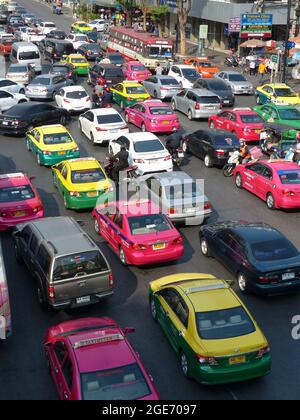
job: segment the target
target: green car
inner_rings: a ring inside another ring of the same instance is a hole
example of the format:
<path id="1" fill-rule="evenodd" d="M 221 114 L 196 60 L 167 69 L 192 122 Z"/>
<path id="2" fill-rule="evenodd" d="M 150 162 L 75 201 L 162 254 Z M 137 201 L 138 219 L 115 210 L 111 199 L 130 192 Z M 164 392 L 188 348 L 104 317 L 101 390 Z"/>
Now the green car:
<path id="1" fill-rule="evenodd" d="M 300 111 L 296 107 L 288 105 L 265 104 L 267 105 L 256 106 L 252 109 L 259 114 L 266 122 L 270 123 L 286 125 L 300 130 Z"/>

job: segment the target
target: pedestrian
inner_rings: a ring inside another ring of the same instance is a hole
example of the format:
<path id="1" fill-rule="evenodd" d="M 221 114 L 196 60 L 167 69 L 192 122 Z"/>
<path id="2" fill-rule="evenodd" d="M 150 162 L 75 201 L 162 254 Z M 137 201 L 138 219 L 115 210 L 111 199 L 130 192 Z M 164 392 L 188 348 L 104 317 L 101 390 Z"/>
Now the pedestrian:
<path id="1" fill-rule="evenodd" d="M 256 70 L 256 62 L 255 60 L 251 60 L 249 65 L 250 71 L 250 76 L 255 76 Z"/>
<path id="2" fill-rule="evenodd" d="M 261 62 L 259 65 L 258 70 L 258 72 L 261 78 L 261 83 L 263 83 L 264 77 L 266 73 L 266 66 L 265 62 Z"/>
<path id="3" fill-rule="evenodd" d="M 239 61 L 239 63 L 241 70 L 243 74 L 245 73 L 247 62 L 245 57 L 242 57 Z"/>
<path id="4" fill-rule="evenodd" d="M 156 75 L 161 76 L 163 73 L 163 67 L 158 63 L 155 71 L 156 73 Z"/>

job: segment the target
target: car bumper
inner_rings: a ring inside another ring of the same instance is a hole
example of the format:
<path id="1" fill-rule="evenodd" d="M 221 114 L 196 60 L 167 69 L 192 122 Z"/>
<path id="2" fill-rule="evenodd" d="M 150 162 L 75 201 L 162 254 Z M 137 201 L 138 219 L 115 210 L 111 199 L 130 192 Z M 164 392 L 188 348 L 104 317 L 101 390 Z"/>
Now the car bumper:
<path id="1" fill-rule="evenodd" d="M 30 81 L 28 77 L 14 77 L 8 76 L 6 77 L 10 79 L 9 80 L 13 81 L 13 82 L 25 85 L 28 85 Z"/>
<path id="2" fill-rule="evenodd" d="M 91 109 L 92 109 L 92 103 L 89 104 L 91 105 L 79 107 L 69 107 L 65 105 L 62 107 L 66 110 L 71 113 L 82 113 L 87 111 Z"/>
<path id="3" fill-rule="evenodd" d="M 136 171 L 138 175 L 143 175 L 153 173 L 154 173 L 173 172 L 173 164 L 172 162 L 167 165 L 147 165 L 139 166 L 137 170 Z M 131 165 L 135 166 L 135 162 Z"/>
<path id="4" fill-rule="evenodd" d="M 0 134 L 3 135 L 8 135 L 17 136 L 25 134 L 28 130 L 28 126 L 22 127 L 8 126 L 1 126 L 0 129 Z"/>
<path id="5" fill-rule="evenodd" d="M 183 255 L 184 249 L 183 251 L 183 246 L 176 245 L 178 246 L 167 247 L 165 250 L 159 251 L 152 251 L 152 250 L 133 252 L 126 256 L 127 258 L 127 262 L 131 265 L 137 265 L 141 266 L 146 265 L 154 265 L 167 262 L 179 260 Z"/>
<path id="6" fill-rule="evenodd" d="M 225 368 L 205 366 L 199 367 L 197 371 L 193 375 L 196 381 L 201 384 L 208 385 L 216 385 L 240 382 L 246 381 L 257 378 L 263 377 L 267 375 L 271 372 L 271 355 L 267 355 L 260 360 L 243 365 L 238 365 Z"/>
<path id="7" fill-rule="evenodd" d="M 233 92 L 236 95 L 254 95 L 254 90 L 252 89 L 234 89 Z"/>
<path id="8" fill-rule="evenodd" d="M 107 142 L 112 140 L 116 140 L 121 136 L 129 133 L 129 129 L 125 129 L 115 133 L 108 132 L 98 133 L 99 132 L 94 133 L 94 143 L 100 144 L 104 142 Z"/>
<path id="9" fill-rule="evenodd" d="M 255 282 L 249 285 L 253 293 L 263 296 L 270 296 L 281 295 L 298 292 L 300 291 L 300 279 L 295 280 L 271 284 L 269 285 L 265 285 Z"/>
<path id="10" fill-rule="evenodd" d="M 51 92 L 44 93 L 34 92 L 30 92 L 26 91 L 26 96 L 31 99 L 52 99 L 53 93 Z"/>
<path id="11" fill-rule="evenodd" d="M 217 114 L 220 110 L 221 109 L 213 109 L 215 110 L 199 111 L 195 111 L 194 116 L 195 119 L 204 119 L 212 117 L 212 116 Z"/>
<path id="12" fill-rule="evenodd" d="M 290 197 L 291 198 L 286 197 L 286 198 L 277 199 L 276 202 L 276 207 L 284 209 L 295 209 L 300 208 L 300 198 Z"/>
<path id="13" fill-rule="evenodd" d="M 90 296 L 90 298 L 91 298 L 89 303 L 85 303 L 77 304 L 76 299 L 76 298 L 61 302 L 50 303 L 50 305 L 53 309 L 57 310 L 70 309 L 77 308 L 85 306 L 87 306 L 98 303 L 103 299 L 109 297 L 110 297 L 114 294 L 113 290 L 111 290 L 104 292 L 95 294 Z M 79 295 L 78 298 L 80 297 Z"/>
<path id="14" fill-rule="evenodd" d="M 66 160 L 71 159 L 75 159 L 80 157 L 80 153 L 79 151 L 75 153 L 64 154 L 66 155 L 49 156 L 41 154 L 40 157 L 41 163 L 45 166 L 51 166 L 59 163 Z"/>
<path id="15" fill-rule="evenodd" d="M 90 197 L 92 198 L 86 197 L 68 197 L 68 203 L 70 208 L 76 210 L 91 209 L 95 208 L 98 203 L 98 199 L 102 203 L 106 202 L 107 201 L 113 201 L 114 197 L 113 193 L 105 193 L 101 194 L 96 197 Z"/>
<path id="16" fill-rule="evenodd" d="M 193 215 L 186 214 L 178 215 L 168 215 L 168 216 L 173 223 L 186 224 L 187 226 L 190 225 L 202 225 L 205 220 L 205 219 L 209 218 L 212 213 L 212 210 L 207 210 L 203 212 L 198 212 Z"/>
<path id="17" fill-rule="evenodd" d="M 44 210 L 42 210 L 30 216 L 13 218 L 6 219 L 1 217 L 0 220 L 0 231 L 5 231 L 16 226 L 16 225 L 36 220 L 40 218 L 44 217 Z"/>
<path id="18" fill-rule="evenodd" d="M 169 124 L 163 125 L 156 125 L 150 124 L 147 126 L 147 130 L 150 132 L 155 133 L 171 133 L 176 130 L 176 131 L 180 129 L 181 126 L 179 122 L 178 123 L 170 122 Z"/>

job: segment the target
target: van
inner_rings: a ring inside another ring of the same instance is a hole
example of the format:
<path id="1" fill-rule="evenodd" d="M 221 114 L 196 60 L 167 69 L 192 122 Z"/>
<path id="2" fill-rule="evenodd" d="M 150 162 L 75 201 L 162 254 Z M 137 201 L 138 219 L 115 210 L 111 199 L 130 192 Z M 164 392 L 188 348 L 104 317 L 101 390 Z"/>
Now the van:
<path id="1" fill-rule="evenodd" d="M 8 289 L 4 261 L 2 250 L 1 241 L 0 243 L 0 341 L 6 339 L 11 333 L 11 316 Z"/>
<path id="2" fill-rule="evenodd" d="M 69 55 L 74 53 L 75 51 L 72 43 L 68 41 L 62 40 L 47 40 L 45 44 L 44 55 L 45 59 L 47 59 L 53 63 L 59 61 Z"/>
<path id="3" fill-rule="evenodd" d="M 69 217 L 53 217 L 18 225 L 13 232 L 16 260 L 25 264 L 35 280 L 37 297 L 41 307 L 50 307 L 56 310 L 79 307 L 97 303 L 102 299 L 113 295 L 113 279 L 111 269 L 107 261 L 93 240 L 89 237 L 75 220 Z"/>
<path id="4" fill-rule="evenodd" d="M 31 64 L 35 69 L 35 73 L 41 73 L 42 69 L 41 58 L 40 52 L 37 46 L 30 42 L 17 42 L 12 45 L 11 55 L 10 55 L 11 63 L 26 64 Z"/>

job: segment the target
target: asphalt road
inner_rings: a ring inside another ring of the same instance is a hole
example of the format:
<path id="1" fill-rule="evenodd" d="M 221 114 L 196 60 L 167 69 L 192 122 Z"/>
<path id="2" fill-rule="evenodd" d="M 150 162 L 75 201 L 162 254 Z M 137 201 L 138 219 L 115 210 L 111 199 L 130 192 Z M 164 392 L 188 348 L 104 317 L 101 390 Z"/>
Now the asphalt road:
<path id="1" fill-rule="evenodd" d="M 200 253 L 198 239 L 198 227 L 181 228 L 185 241 L 185 255 L 177 264 L 161 266 L 149 269 L 135 268 L 124 268 L 111 250 L 93 231 L 90 214 L 66 211 L 61 200 L 53 186 L 49 169 L 38 166 L 32 154 L 27 151 L 24 138 L 13 138 L 1 136 L 0 167 L 2 172 L 24 171 L 36 177 L 35 184 L 38 188 L 44 202 L 47 216 L 70 215 L 85 222 L 85 229 L 97 241 L 113 267 L 116 286 L 114 297 L 106 302 L 95 306 L 69 312 L 45 312 L 41 310 L 37 301 L 32 279 L 27 270 L 15 262 L 12 242 L 9 233 L 2 234 L 2 239 L 11 299 L 13 319 L 13 336 L 0 346 L 0 399 L 57 399 L 56 392 L 48 375 L 42 347 L 43 335 L 49 326 L 75 317 L 94 316 L 110 316 L 124 326 L 135 326 L 136 332 L 130 338 L 146 367 L 152 375 L 162 399 L 202 400 L 263 399 L 300 399 L 299 387 L 300 343 L 291 339 L 291 318 L 300 313 L 300 296 L 292 296 L 264 299 L 253 296 L 242 297 L 269 339 L 273 352 L 273 370 L 271 375 L 263 379 L 235 385 L 214 387 L 203 387 L 182 377 L 175 355 L 160 329 L 151 319 L 147 299 L 147 290 L 149 282 L 164 275 L 181 272 L 202 272 L 211 273 L 222 278 L 232 277 L 217 261 L 204 259 Z M 283 231 L 300 249 L 300 212 L 269 211 L 264 203 L 247 192 L 237 190 L 231 179 L 224 179 L 219 169 L 206 169 L 199 159 L 191 157 L 183 169 L 195 178 L 205 179 L 205 191 L 214 206 L 213 220 L 242 220 L 267 222 Z M 42 19 L 55 21 L 60 29 L 68 30 L 71 21 L 68 16 L 54 16 L 46 5 L 29 0 L 18 2 Z M 103 161 L 107 147 L 92 146 L 79 132 L 75 117 L 69 127 L 80 148 L 83 156 L 94 156 Z M 205 122 L 189 122 L 186 117 L 180 115 L 183 126 L 190 131 L 207 126 Z M 254 98 L 243 97 L 238 99 L 238 106 L 254 106 Z"/>

